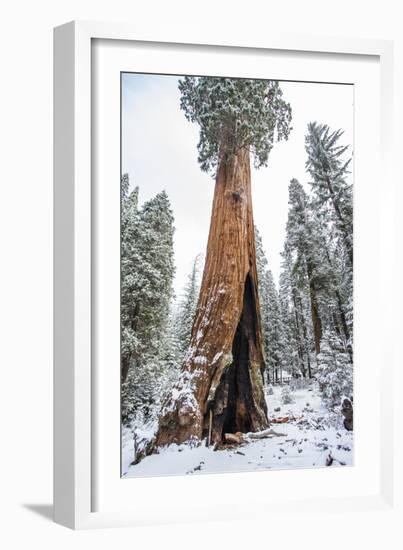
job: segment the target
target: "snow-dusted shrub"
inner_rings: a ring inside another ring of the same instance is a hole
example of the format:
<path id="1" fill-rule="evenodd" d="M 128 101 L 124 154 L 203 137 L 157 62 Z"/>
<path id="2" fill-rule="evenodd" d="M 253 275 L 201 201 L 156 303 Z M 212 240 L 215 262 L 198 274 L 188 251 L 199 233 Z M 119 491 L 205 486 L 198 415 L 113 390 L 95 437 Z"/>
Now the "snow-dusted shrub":
<path id="1" fill-rule="evenodd" d="M 284 385 L 281 392 L 281 400 L 283 404 L 290 404 L 294 403 L 294 400 L 291 391 L 290 387 L 288 385 Z"/>
<path id="2" fill-rule="evenodd" d="M 290 388 L 292 392 L 299 390 L 306 389 L 310 382 L 305 378 L 295 378 L 291 380 L 290 384 Z"/>
<path id="3" fill-rule="evenodd" d="M 136 427 L 133 431 L 133 440 L 134 460 L 136 460 L 138 456 L 141 456 L 144 451 L 153 439 L 157 428 L 156 420 L 152 422 L 147 422 L 140 426 Z"/>
<path id="4" fill-rule="evenodd" d="M 331 408 L 339 404 L 342 397 L 345 396 L 351 399 L 353 392 L 353 367 L 348 354 L 341 340 L 335 332 L 327 330 L 324 334 L 321 343 L 321 352 L 318 356 L 318 383 L 325 402 Z"/>
<path id="5" fill-rule="evenodd" d="M 266 394 L 269 395 L 273 395 L 274 393 L 273 387 L 270 383 L 266 388 Z"/>

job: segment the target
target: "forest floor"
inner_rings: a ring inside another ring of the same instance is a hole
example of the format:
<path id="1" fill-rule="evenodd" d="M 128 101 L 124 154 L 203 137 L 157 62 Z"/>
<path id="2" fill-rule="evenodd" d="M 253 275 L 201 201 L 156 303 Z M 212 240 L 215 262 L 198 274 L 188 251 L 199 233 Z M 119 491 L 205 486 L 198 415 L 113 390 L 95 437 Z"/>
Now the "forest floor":
<path id="1" fill-rule="evenodd" d="M 122 473 L 124 477 L 140 477 L 163 475 L 176 475 L 206 473 L 241 472 L 248 471 L 324 467 L 328 466 L 335 467 L 353 464 L 353 432 L 348 432 L 343 426 L 341 412 L 329 412 L 323 404 L 316 382 L 290 392 L 294 403 L 282 404 L 282 386 L 273 386 L 273 395 L 267 395 L 268 414 L 270 421 L 288 418 L 286 423 L 272 423 L 271 428 L 276 432 L 284 435 L 256 440 L 233 447 L 215 451 L 203 445 L 192 449 L 187 445 L 172 445 L 163 449 L 160 453 L 146 457 L 138 465 L 131 465 L 134 456 L 132 435 L 129 430 L 124 430 L 122 437 Z"/>

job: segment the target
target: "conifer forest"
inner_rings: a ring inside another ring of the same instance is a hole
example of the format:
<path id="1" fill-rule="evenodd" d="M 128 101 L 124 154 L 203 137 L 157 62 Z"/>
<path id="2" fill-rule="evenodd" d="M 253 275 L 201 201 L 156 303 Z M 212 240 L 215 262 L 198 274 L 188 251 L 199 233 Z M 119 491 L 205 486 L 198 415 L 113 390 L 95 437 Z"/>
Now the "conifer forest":
<path id="1" fill-rule="evenodd" d="M 161 88 L 161 104 L 180 121 L 171 125 L 156 113 L 164 127 L 158 143 L 166 139 L 165 157 L 160 156 L 155 130 L 148 118 L 139 131 L 134 114 L 122 109 L 122 134 L 131 124 L 142 136 L 137 144 L 124 138 L 125 156 L 137 155 L 131 165 L 123 163 L 121 181 L 121 405 L 122 477 L 321 467 L 339 467 L 353 465 L 354 436 L 353 423 L 353 152 L 351 131 L 334 124 L 339 90 L 334 86 L 332 102 L 311 100 L 309 111 L 304 109 L 304 99 L 315 85 L 235 78 L 182 76 L 165 78 L 174 99 L 168 104 L 167 94 Z M 152 74 L 146 80 L 132 78 L 134 92 L 126 96 L 141 107 L 140 87 L 153 82 Z M 174 148 L 179 159 L 171 176 L 163 161 Z M 154 161 L 142 164 L 142 144 L 149 142 Z M 187 172 L 190 162 L 200 174 L 202 185 Z M 172 136 L 183 127 L 187 133 L 182 145 Z M 192 193 L 204 192 L 207 199 L 191 202 Z M 278 201 L 275 215 L 268 209 L 274 195 Z M 353 119 L 351 104 L 341 121 Z M 157 182 L 155 187 L 147 187 L 152 173 Z"/>

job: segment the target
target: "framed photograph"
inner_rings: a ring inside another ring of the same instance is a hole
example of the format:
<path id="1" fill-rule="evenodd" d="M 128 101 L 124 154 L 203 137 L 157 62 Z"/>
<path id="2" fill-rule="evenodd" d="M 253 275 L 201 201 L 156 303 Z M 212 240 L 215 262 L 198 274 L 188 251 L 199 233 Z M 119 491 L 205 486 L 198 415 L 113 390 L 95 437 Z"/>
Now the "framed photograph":
<path id="1" fill-rule="evenodd" d="M 389 220 L 393 186 L 390 164 L 392 111 L 392 45 L 387 42 L 287 36 L 256 37 L 254 44 L 236 39 L 227 43 L 206 35 L 200 42 L 184 37 L 148 37 L 125 25 L 74 22 L 55 28 L 55 521 L 73 528 L 244 518 L 258 518 L 284 507 L 296 514 L 302 501 L 309 514 L 324 504 L 330 510 L 344 505 L 357 510 L 381 510 L 393 505 L 393 403 L 382 380 L 393 378 L 393 353 L 387 345 L 387 322 L 374 324 L 374 317 L 385 320 L 389 272 L 385 269 L 394 235 Z"/>

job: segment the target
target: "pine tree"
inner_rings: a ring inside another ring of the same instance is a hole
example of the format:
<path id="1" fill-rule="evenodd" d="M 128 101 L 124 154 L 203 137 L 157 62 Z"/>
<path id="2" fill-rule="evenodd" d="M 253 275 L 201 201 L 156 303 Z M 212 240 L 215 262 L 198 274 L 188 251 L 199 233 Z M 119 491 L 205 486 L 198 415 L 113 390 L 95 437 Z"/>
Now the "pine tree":
<path id="1" fill-rule="evenodd" d="M 257 267 L 259 290 L 260 307 L 262 323 L 263 342 L 265 353 L 267 380 L 268 383 L 275 380 L 277 372 L 277 377 L 282 364 L 282 351 L 283 331 L 279 299 L 278 294 L 272 273 L 268 267 L 268 262 L 263 249 L 262 239 L 256 227 L 255 230 Z"/>
<path id="2" fill-rule="evenodd" d="M 329 407 L 333 407 L 340 404 L 342 397 L 346 397 L 352 400 L 353 388 L 353 370 L 349 355 L 346 351 L 344 344 L 336 332 L 327 329 L 323 336 L 321 351 L 318 357 L 318 382 L 324 398 Z"/>
<path id="3" fill-rule="evenodd" d="M 306 148 L 308 156 L 306 165 L 311 177 L 310 183 L 314 196 L 314 203 L 317 215 L 322 223 L 326 226 L 331 237 L 328 242 L 333 244 L 328 246 L 328 258 L 331 268 L 335 274 L 333 281 L 334 293 L 337 301 L 335 329 L 342 335 L 351 359 L 353 354 L 353 209 L 352 184 L 348 181 L 350 158 L 346 158 L 348 146 L 339 145 L 339 141 L 343 134 L 342 130 L 333 131 L 325 124 L 311 123 L 308 127 L 308 133 L 306 137 Z"/>
<path id="4" fill-rule="evenodd" d="M 129 194 L 129 179 L 127 173 L 121 179 L 121 225 L 121 374 L 122 382 L 126 381 L 131 359 L 139 354 L 140 342 L 136 332 L 137 318 L 137 313 L 139 306 L 139 298 L 141 287 L 136 279 L 136 275 L 141 268 L 142 261 L 140 251 L 142 233 L 140 215 L 138 208 L 138 186 Z"/>
<path id="5" fill-rule="evenodd" d="M 282 256 L 279 299 L 283 334 L 281 353 L 284 368 L 289 368 L 294 376 L 317 375 L 325 402 L 334 407 L 341 395 L 352 396 L 352 263 L 353 259 L 352 242 L 352 195 L 347 176 L 349 161 L 341 160 L 348 147 L 337 145 L 342 132 L 331 132 L 327 126 L 311 123 L 306 138 L 306 148 L 308 155 L 306 166 L 311 178 L 310 184 L 312 193 L 308 194 L 297 180 L 291 180 L 289 188 L 289 208 L 284 249 Z M 313 348 L 316 353 L 316 366 L 310 355 Z"/>
<path id="6" fill-rule="evenodd" d="M 301 377 L 311 376 L 312 372 L 310 350 L 312 346 L 312 332 L 309 330 L 307 322 L 308 316 L 308 300 L 309 286 L 307 278 L 303 278 L 296 268 L 290 249 L 286 242 L 282 255 L 282 259 L 280 279 L 280 311 L 282 322 L 284 337 L 282 344 L 282 368 L 291 373 L 293 377 Z"/>
<path id="7" fill-rule="evenodd" d="M 269 269 L 266 275 L 267 280 L 266 283 L 268 291 L 269 305 L 270 303 L 268 318 L 269 324 L 268 329 L 268 350 L 269 358 L 268 365 L 272 372 L 280 372 L 281 378 L 283 370 L 290 372 L 289 366 L 284 364 L 283 359 L 283 352 L 284 330 L 281 316 L 279 296 L 272 273 Z"/>
<path id="8" fill-rule="evenodd" d="M 167 195 L 164 191 L 145 203 L 141 209 L 138 208 L 138 187 L 129 193 L 127 176 L 122 179 L 121 262 L 121 352 L 122 374 L 122 417 L 125 423 L 137 415 L 148 418 L 156 402 L 156 396 L 161 395 L 161 384 L 164 364 L 167 360 L 165 341 L 167 336 L 174 269 L 173 246 L 173 217 Z"/>
<path id="9" fill-rule="evenodd" d="M 270 345 L 270 325 L 269 316 L 270 302 L 268 286 L 267 268 L 268 262 L 263 249 L 262 238 L 257 228 L 255 226 L 256 254 L 256 260 L 260 308 L 260 312 L 262 328 L 262 334 L 265 357 L 267 381 L 270 382 L 270 364 L 271 360 Z"/>
<path id="10" fill-rule="evenodd" d="M 299 280 L 299 285 L 303 287 L 303 280 L 306 276 L 308 281 L 311 309 L 311 314 L 314 336 L 316 353 L 320 353 L 320 344 L 322 332 L 322 322 L 320 308 L 320 295 L 324 285 L 323 264 L 323 251 L 318 240 L 318 236 L 311 210 L 308 197 L 298 180 L 292 179 L 289 186 L 289 211 L 287 225 L 287 234 L 286 239 L 288 248 L 294 255 L 294 264 L 293 268 L 294 274 Z M 294 299 L 297 303 L 299 299 L 294 290 Z"/>
<path id="11" fill-rule="evenodd" d="M 317 203 L 310 199 L 302 187 L 295 179 L 290 184 L 290 207 L 287 225 L 287 243 L 294 256 L 294 274 L 298 281 L 298 286 L 304 289 L 306 277 L 309 287 L 309 291 L 311 306 L 311 314 L 315 340 L 316 353 L 319 353 L 322 332 L 324 328 L 331 327 L 343 337 L 347 347 L 350 339 L 349 327 L 347 322 L 345 298 L 342 292 L 342 279 L 345 275 L 338 268 L 342 256 L 338 242 L 333 233 L 333 225 L 325 222 L 324 218 L 317 213 Z M 351 268 L 347 266 L 347 274 Z"/>
<path id="12" fill-rule="evenodd" d="M 200 287 L 199 277 L 201 256 L 199 254 L 194 260 L 181 300 L 179 304 L 177 318 L 177 331 L 179 348 L 183 358 L 189 346 L 190 342 L 192 328 L 195 317 Z"/>
<path id="13" fill-rule="evenodd" d="M 353 261 L 353 220 L 352 187 L 347 180 L 351 158 L 343 159 L 348 147 L 338 144 L 340 138 L 343 134 L 342 130 L 331 131 L 328 125 L 314 122 L 308 125 L 308 133 L 306 137 L 306 149 L 308 157 L 306 164 L 307 169 L 311 177 L 311 185 L 315 195 L 317 208 L 324 214 L 329 208 L 332 213 L 332 218 L 342 238 L 347 256 L 352 267 Z"/>
<path id="14" fill-rule="evenodd" d="M 158 350 L 161 335 L 166 328 L 169 312 L 170 303 L 173 293 L 172 284 L 175 271 L 173 245 L 173 236 L 174 232 L 173 217 L 168 197 L 164 190 L 144 204 L 141 211 L 142 245 L 142 268 L 143 272 L 139 275 L 141 279 L 141 306 L 139 314 L 141 321 L 138 327 L 138 332 L 143 333 L 148 349 Z"/>
<path id="15" fill-rule="evenodd" d="M 161 335 L 159 352 L 158 356 L 160 369 L 159 370 L 159 384 L 158 393 L 154 395 L 155 402 L 153 411 L 155 420 L 156 419 L 163 401 L 172 389 L 178 377 L 183 360 L 183 355 L 177 333 L 177 317 L 175 312 L 171 306 L 165 330 Z"/>
<path id="16" fill-rule="evenodd" d="M 294 399 L 291 392 L 289 385 L 284 385 L 281 392 L 281 402 L 286 405 L 294 403 Z"/>

